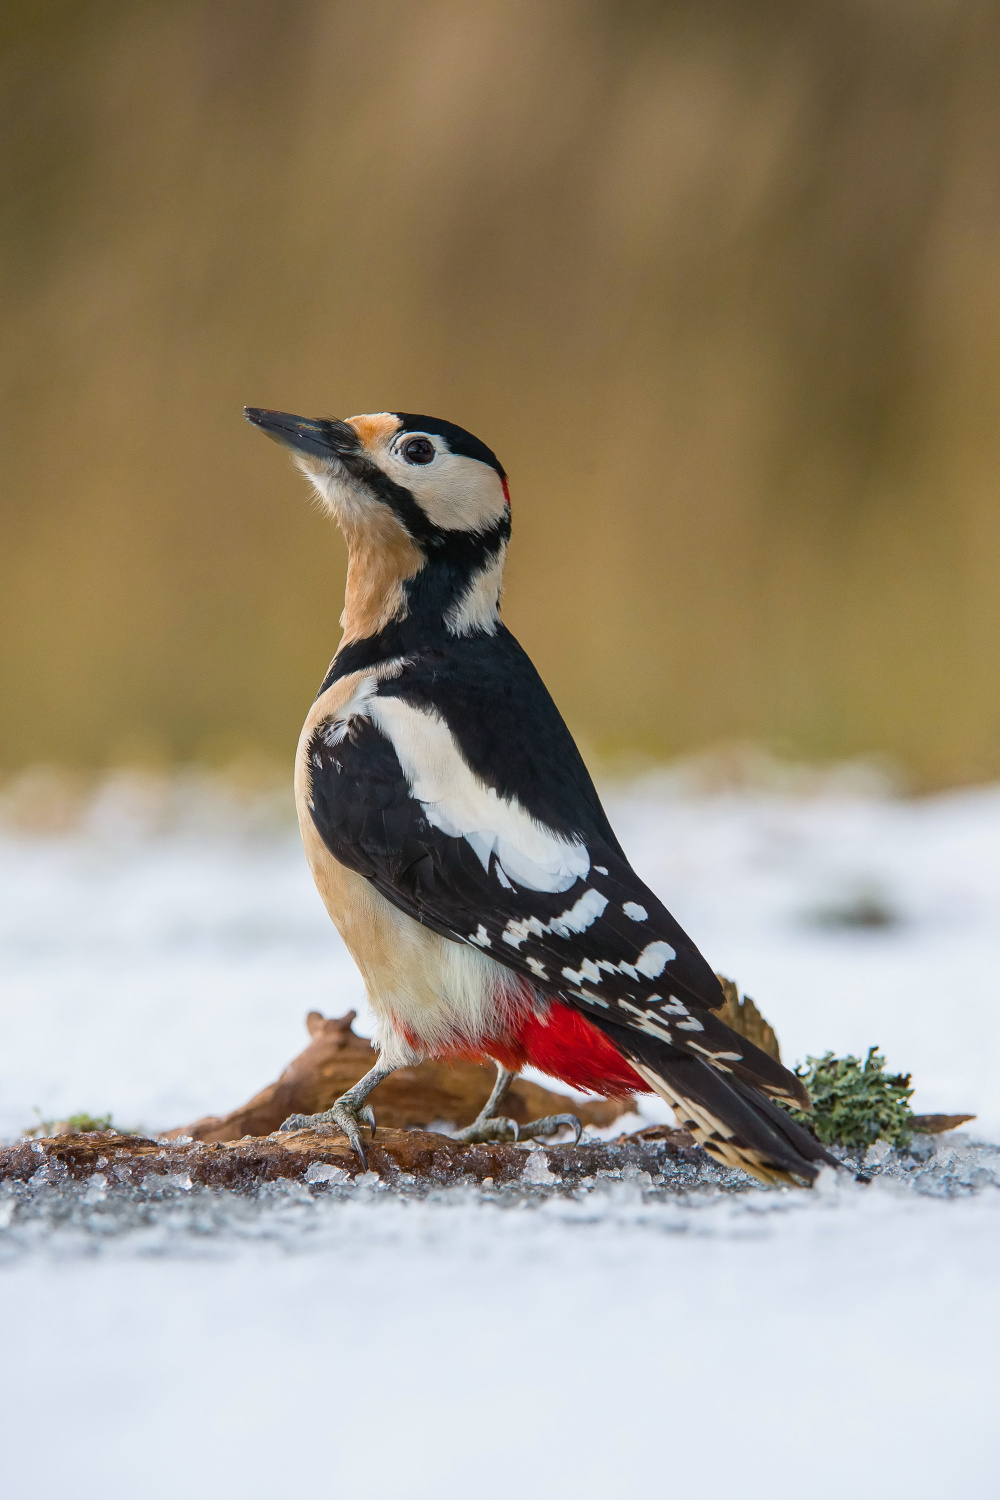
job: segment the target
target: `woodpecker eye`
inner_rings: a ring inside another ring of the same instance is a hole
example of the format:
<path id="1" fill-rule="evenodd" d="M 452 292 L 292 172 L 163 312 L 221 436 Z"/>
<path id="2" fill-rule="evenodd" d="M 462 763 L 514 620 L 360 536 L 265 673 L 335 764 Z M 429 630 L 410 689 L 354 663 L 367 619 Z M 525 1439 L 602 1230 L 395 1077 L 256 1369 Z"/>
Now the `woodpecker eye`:
<path id="1" fill-rule="evenodd" d="M 409 439 L 402 445 L 401 452 L 405 461 L 411 464 L 424 465 L 432 462 L 436 455 L 436 451 L 431 441 L 425 437 L 414 437 Z"/>

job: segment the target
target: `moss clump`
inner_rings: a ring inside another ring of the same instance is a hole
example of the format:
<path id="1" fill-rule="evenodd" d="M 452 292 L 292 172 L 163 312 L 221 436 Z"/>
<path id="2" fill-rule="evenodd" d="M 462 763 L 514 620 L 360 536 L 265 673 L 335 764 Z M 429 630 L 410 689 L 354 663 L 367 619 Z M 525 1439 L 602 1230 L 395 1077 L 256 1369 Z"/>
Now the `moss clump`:
<path id="1" fill-rule="evenodd" d="M 36 1125 L 25 1130 L 24 1135 L 48 1137 L 67 1134 L 75 1134 L 113 1130 L 120 1135 L 132 1135 L 138 1132 L 114 1123 L 110 1113 L 102 1116 L 95 1116 L 87 1112 L 80 1112 L 59 1120 L 47 1120 L 40 1118 Z M 40 1114 L 36 1107 L 35 1113 Z"/>
<path id="2" fill-rule="evenodd" d="M 813 1114 L 792 1110 L 794 1116 L 814 1132 L 824 1144 L 864 1149 L 882 1139 L 898 1147 L 908 1146 L 914 1133 L 913 1116 L 908 1103 L 913 1091 L 909 1074 L 892 1075 L 885 1072 L 885 1060 L 873 1045 L 863 1062 L 852 1056 L 838 1058 L 829 1052 L 820 1058 L 808 1057 L 805 1067 L 796 1067 L 796 1073 L 806 1085 L 813 1102 Z"/>
<path id="3" fill-rule="evenodd" d="M 112 1117 L 110 1113 L 102 1116 L 94 1116 L 86 1112 L 81 1112 L 68 1117 L 64 1123 L 71 1132 L 90 1132 L 105 1131 L 115 1128 L 112 1124 Z"/>

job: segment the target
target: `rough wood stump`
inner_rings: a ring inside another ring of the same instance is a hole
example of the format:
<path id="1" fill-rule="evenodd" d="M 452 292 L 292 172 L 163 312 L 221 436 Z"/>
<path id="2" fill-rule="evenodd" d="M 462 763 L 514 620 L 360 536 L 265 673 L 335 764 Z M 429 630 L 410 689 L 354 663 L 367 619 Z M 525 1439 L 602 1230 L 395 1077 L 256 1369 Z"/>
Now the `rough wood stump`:
<path id="1" fill-rule="evenodd" d="M 204 1142 L 230 1142 L 248 1135 L 267 1136 L 293 1113 L 312 1114 L 324 1111 L 373 1066 L 377 1055 L 368 1040 L 353 1033 L 354 1010 L 339 1018 L 326 1018 L 314 1010 L 305 1017 L 311 1041 L 278 1078 L 242 1106 L 223 1117 L 208 1116 L 167 1133 L 168 1137 L 183 1135 Z M 495 1080 L 495 1069 L 475 1063 L 426 1061 L 416 1066 L 399 1069 L 377 1087 L 370 1098 L 379 1126 L 401 1130 L 441 1123 L 462 1129 L 473 1121 L 488 1098 Z M 585 1127 L 604 1128 L 635 1108 L 634 1099 L 576 1101 L 519 1077 L 512 1084 L 502 1112 L 520 1125 L 547 1115 L 570 1112 L 577 1115 Z"/>

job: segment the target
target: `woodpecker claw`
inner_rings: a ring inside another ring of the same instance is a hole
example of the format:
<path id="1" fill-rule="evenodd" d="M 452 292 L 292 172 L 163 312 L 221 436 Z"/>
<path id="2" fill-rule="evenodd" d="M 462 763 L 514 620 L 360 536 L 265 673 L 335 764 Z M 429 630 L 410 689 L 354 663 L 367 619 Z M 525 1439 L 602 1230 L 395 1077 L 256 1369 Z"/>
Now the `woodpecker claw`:
<path id="1" fill-rule="evenodd" d="M 338 1111 L 338 1123 L 346 1136 L 353 1150 L 358 1157 L 365 1172 L 368 1172 L 368 1159 L 366 1150 L 358 1127 L 360 1122 L 357 1114 L 352 1109 L 349 1114 L 347 1111 Z M 336 1104 L 332 1110 L 338 1110 Z M 368 1108 L 367 1113 L 372 1113 Z"/>
<path id="2" fill-rule="evenodd" d="M 471 1125 L 456 1133 L 456 1139 L 465 1144 L 473 1144 L 510 1141 L 517 1142 L 520 1138 L 520 1127 L 511 1119 L 500 1116 L 491 1116 L 486 1118 L 478 1118 Z"/>
<path id="3" fill-rule="evenodd" d="M 294 1114 L 288 1117 L 279 1128 L 282 1132 L 300 1129 L 314 1129 L 327 1125 L 334 1125 L 343 1133 L 366 1171 L 368 1167 L 367 1153 L 359 1130 L 363 1124 L 369 1127 L 374 1141 L 376 1127 L 374 1113 L 371 1105 L 354 1106 L 345 1096 L 327 1110 L 313 1115 Z"/>
<path id="4" fill-rule="evenodd" d="M 569 1113 L 563 1113 L 540 1118 L 520 1127 L 520 1139 L 546 1139 L 557 1134 L 560 1129 L 567 1127 L 574 1131 L 574 1145 L 579 1142 L 583 1127 L 578 1117 Z"/>

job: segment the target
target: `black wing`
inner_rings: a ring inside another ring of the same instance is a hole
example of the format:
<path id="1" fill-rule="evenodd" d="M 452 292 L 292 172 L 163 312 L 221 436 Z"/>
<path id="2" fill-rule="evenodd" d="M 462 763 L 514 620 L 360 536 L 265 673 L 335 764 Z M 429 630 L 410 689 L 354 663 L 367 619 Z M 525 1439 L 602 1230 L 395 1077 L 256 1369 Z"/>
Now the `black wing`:
<path id="1" fill-rule="evenodd" d="M 317 830 L 336 859 L 369 879 L 393 905 L 450 939 L 476 945 L 542 991 L 576 1007 L 613 1036 L 648 1041 L 745 1080 L 775 1096 L 809 1104 L 799 1081 L 770 1057 L 730 1030 L 714 1013 L 724 996 L 707 962 L 659 900 L 636 876 L 620 851 L 593 828 L 584 846 L 586 871 L 561 890 L 541 890 L 517 883 L 494 849 L 434 826 L 404 773 L 392 741 L 367 717 L 359 714 L 344 723 L 317 726 L 308 749 L 312 785 L 310 807 Z M 406 677 L 388 685 L 398 693 Z"/>

